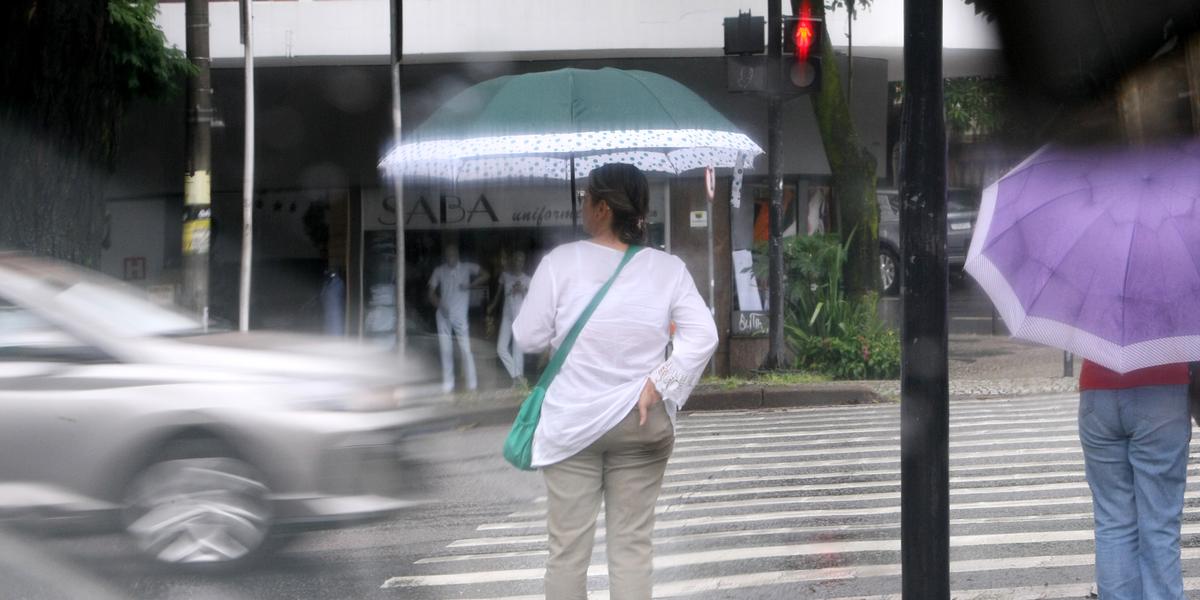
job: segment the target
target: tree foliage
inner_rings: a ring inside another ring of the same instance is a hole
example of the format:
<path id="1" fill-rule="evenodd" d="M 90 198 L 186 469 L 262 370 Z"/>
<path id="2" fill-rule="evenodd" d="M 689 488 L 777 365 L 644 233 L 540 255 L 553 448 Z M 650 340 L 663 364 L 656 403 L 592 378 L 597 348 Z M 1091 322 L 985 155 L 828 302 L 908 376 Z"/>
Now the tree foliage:
<path id="1" fill-rule="evenodd" d="M 943 98 L 947 132 L 953 139 L 966 140 L 985 138 L 1018 147 L 1040 145 L 1047 134 L 1048 122 L 1030 113 L 1012 82 L 1003 77 L 970 76 L 945 79 L 943 83 Z M 891 82 L 894 98 L 903 98 L 903 82 Z"/>
<path id="2" fill-rule="evenodd" d="M 946 124 L 949 129 L 960 134 L 985 135 L 999 131 L 1005 123 L 1006 115 L 1004 108 L 1005 87 L 1001 81 L 995 78 L 973 77 L 962 77 L 945 79 L 943 86 L 943 99 L 945 110 Z"/>
<path id="3" fill-rule="evenodd" d="M 967 4 L 973 6 L 976 14 L 982 14 L 989 22 L 994 20 L 997 10 L 1000 6 L 1000 0 L 963 0 Z"/>
<path id="4" fill-rule="evenodd" d="M 857 14 L 860 9 L 868 9 L 871 5 L 873 0 L 827 0 L 825 3 L 825 12 L 845 9 L 851 19 L 856 18 Z"/>
<path id="5" fill-rule="evenodd" d="M 123 92 L 127 100 L 136 97 L 160 98 L 169 97 L 177 93 L 186 77 L 193 74 L 195 70 L 180 49 L 168 46 L 164 32 L 153 22 L 157 12 L 157 0 L 110 0 L 108 6 L 109 17 L 112 27 L 108 54 L 114 66 L 117 81 L 124 81 Z"/>
<path id="6" fill-rule="evenodd" d="M 154 0 L 8 0 L 0 6 L 0 182 L 0 247 L 16 248 L 94 266 L 97 260 L 102 236 L 103 190 L 116 153 L 120 120 L 128 103 L 136 97 L 164 97 L 177 90 L 190 69 L 179 50 L 167 48 L 162 34 L 154 24 L 155 6 Z"/>
<path id="7" fill-rule="evenodd" d="M 1008 128 L 1019 124 L 1019 120 L 1013 118 L 1011 91 L 1010 85 L 1004 79 L 993 77 L 970 76 L 943 79 L 943 103 L 947 130 L 953 135 L 987 136 L 1001 132 Z M 892 82 L 893 93 L 896 98 L 903 98 L 903 82 Z"/>

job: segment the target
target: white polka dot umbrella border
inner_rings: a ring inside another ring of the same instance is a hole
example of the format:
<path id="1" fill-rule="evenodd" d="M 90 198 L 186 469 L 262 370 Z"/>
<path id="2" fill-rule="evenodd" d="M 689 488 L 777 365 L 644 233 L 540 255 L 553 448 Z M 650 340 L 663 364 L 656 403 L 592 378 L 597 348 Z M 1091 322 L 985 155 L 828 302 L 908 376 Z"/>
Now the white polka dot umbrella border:
<path id="1" fill-rule="evenodd" d="M 649 172 L 679 173 L 703 167 L 736 167 L 740 155 L 748 166 L 763 150 L 746 135 L 736 132 L 697 129 L 677 130 L 656 129 L 482 137 L 459 140 L 438 140 L 411 142 L 394 148 L 381 162 L 380 167 L 393 176 L 446 179 L 460 181 L 517 178 L 568 179 L 570 171 L 570 159 L 574 156 L 576 177 L 585 177 L 594 167 L 613 162 L 631 163 Z"/>

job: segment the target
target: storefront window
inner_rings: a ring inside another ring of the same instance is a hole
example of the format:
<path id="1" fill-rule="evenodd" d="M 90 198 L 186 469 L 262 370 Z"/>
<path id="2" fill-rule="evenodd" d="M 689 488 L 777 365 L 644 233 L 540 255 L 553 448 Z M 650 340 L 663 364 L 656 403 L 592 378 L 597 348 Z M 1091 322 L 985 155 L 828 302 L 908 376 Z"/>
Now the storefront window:
<path id="1" fill-rule="evenodd" d="M 435 311 L 428 299 L 429 278 L 443 261 L 445 245 L 455 245 L 464 263 L 475 264 L 492 276 L 488 285 L 470 292 L 471 330 L 482 335 L 487 332 L 483 308 L 493 301 L 499 274 L 504 271 L 503 258 L 520 254 L 524 260 L 519 270 L 531 276 L 541 258 L 554 247 L 583 237 L 582 225 L 573 225 L 570 189 L 562 182 L 498 183 L 448 187 L 433 183 L 406 185 L 401 215 L 405 223 L 405 316 L 409 347 L 437 353 Z M 385 190 L 364 191 L 362 246 L 363 307 L 362 336 L 386 348 L 394 344 L 397 317 L 395 276 L 397 208 L 394 195 Z M 666 250 L 665 208 L 670 184 L 663 178 L 651 181 L 651 204 L 647 230 L 647 244 Z"/>

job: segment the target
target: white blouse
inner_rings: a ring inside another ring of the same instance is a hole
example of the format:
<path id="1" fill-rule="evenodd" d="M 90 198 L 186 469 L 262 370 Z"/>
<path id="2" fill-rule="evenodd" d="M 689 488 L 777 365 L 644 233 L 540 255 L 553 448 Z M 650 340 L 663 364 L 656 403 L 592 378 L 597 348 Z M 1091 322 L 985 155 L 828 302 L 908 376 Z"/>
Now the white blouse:
<path id="1" fill-rule="evenodd" d="M 534 436 L 532 466 L 539 467 L 554 464 L 580 452 L 618 424 L 635 406 L 646 381 L 649 377 L 663 397 L 672 422 L 702 374 L 717 345 L 718 336 L 713 317 L 697 291 L 692 278 L 680 258 L 647 247 L 638 252 L 625 267 L 583 329 L 544 398 L 539 425 Z M 559 347 L 580 315 L 623 258 L 623 251 L 585 241 L 561 245 L 544 258 L 537 268 L 522 307 L 511 328 L 516 344 L 528 354 Z M 671 322 L 676 326 L 671 357 L 665 360 Z"/>

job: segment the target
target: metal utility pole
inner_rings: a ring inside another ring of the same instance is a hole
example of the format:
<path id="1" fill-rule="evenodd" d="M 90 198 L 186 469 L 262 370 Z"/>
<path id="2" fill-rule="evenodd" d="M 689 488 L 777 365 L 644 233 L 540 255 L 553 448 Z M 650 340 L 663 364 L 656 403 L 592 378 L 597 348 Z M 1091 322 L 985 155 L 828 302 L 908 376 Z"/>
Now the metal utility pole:
<path id="1" fill-rule="evenodd" d="M 249 331 L 253 238 L 253 202 L 255 155 L 255 99 L 253 28 L 253 0 L 240 0 L 242 37 L 245 53 L 245 129 L 243 195 L 243 218 L 241 264 L 239 295 L 239 331 Z"/>
<path id="2" fill-rule="evenodd" d="M 901 136 L 903 144 L 900 229 L 902 275 L 901 474 L 901 522 L 902 588 L 904 600 L 950 600 L 949 584 L 948 363 L 947 320 L 948 276 L 946 250 L 946 144 L 943 101 L 942 44 L 942 0 L 905 0 L 904 93 Z"/>
<path id="3" fill-rule="evenodd" d="M 189 79 L 187 91 L 188 110 L 186 132 L 188 148 L 184 186 L 185 209 L 183 231 L 183 305 L 200 313 L 206 325 L 208 318 L 209 257 L 211 225 L 211 142 L 212 96 L 210 70 L 208 0 L 187 0 L 185 9 L 186 31 L 186 54 L 198 72 Z"/>
<path id="4" fill-rule="evenodd" d="M 714 229 L 714 204 L 716 183 L 715 168 L 709 165 L 705 171 L 706 219 L 707 263 L 708 287 L 708 302 L 711 314 L 715 320 L 716 314 L 715 283 Z M 709 360 L 709 374 L 714 377 L 717 373 L 715 360 Z"/>
<path id="5" fill-rule="evenodd" d="M 580 199 L 578 196 L 575 163 L 575 157 L 573 152 L 570 157 L 568 174 L 570 199 L 571 203 L 572 225 L 572 232 L 574 237 L 581 240 L 580 229 L 578 215 L 578 208 L 580 204 Z"/>
<path id="6" fill-rule="evenodd" d="M 784 367 L 784 311 L 782 241 L 781 229 L 783 196 L 782 167 L 783 140 L 782 133 L 782 100 L 776 90 L 772 89 L 768 99 L 768 172 L 771 194 L 768 217 L 769 241 L 768 251 L 769 263 L 769 349 L 764 367 L 768 369 L 780 369 Z M 768 7 L 768 68 L 775 72 L 782 59 L 782 0 L 770 0 Z"/>
<path id="7" fill-rule="evenodd" d="M 395 279 L 396 297 L 396 333 L 397 351 L 402 357 L 406 351 L 405 265 L 405 245 L 403 187 L 403 178 L 397 173 L 392 180 L 395 199 L 396 221 Z M 403 55 L 403 11 L 402 0 L 391 0 L 391 63 L 392 109 L 394 133 L 393 144 L 399 144 L 401 140 L 402 122 L 401 95 L 401 63 Z"/>

